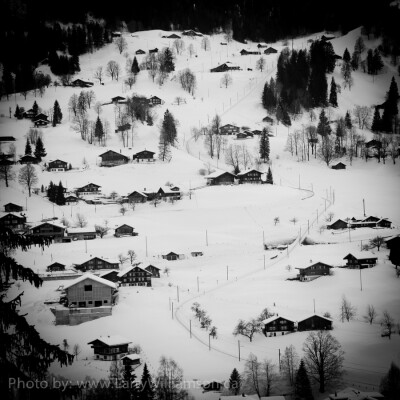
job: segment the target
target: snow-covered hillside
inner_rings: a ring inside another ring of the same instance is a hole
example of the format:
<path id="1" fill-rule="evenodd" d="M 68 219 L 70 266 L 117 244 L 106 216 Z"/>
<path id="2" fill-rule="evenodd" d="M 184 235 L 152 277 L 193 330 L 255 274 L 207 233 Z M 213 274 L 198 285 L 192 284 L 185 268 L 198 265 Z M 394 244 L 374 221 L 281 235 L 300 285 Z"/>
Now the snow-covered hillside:
<path id="1" fill-rule="evenodd" d="M 175 203 L 141 204 L 121 215 L 118 204 L 93 206 L 82 202 L 72 206 L 55 206 L 39 194 L 29 197 L 26 190 L 14 180 L 7 189 L 1 182 L 0 206 L 12 202 L 26 207 L 27 221 L 34 224 L 44 218 L 63 217 L 74 223 L 77 213 L 84 214 L 90 225 L 101 224 L 106 220 L 111 228 L 127 223 L 134 226 L 139 236 L 116 239 L 111 232 L 102 239 L 50 245 L 42 251 L 39 247 L 15 254 L 18 260 L 41 274 L 51 262 L 57 261 L 70 266 L 77 259 L 91 255 L 112 258 L 133 248 L 141 262 L 170 268 L 170 272 L 153 281 L 153 287 L 122 287 L 112 316 L 73 326 L 54 326 L 54 317 L 45 301 L 56 296 L 61 281 L 46 281 L 39 290 L 26 284 L 13 288 L 11 295 L 23 290 L 22 311 L 45 339 L 58 345 L 66 338 L 70 344 L 79 343 L 82 349 L 79 360 L 67 368 L 52 367 L 50 371 L 72 379 L 99 378 L 108 375 L 109 362 L 92 361 L 92 350 L 87 343 L 99 335 L 121 334 L 142 347 L 144 359 L 155 373 L 161 355 L 173 357 L 182 367 L 187 380 L 226 380 L 234 367 L 242 370 L 249 353 L 278 362 L 278 352 L 293 343 L 300 356 L 306 332 L 267 338 L 259 333 L 250 344 L 245 337 L 234 337 L 232 333 L 237 320 L 255 317 L 266 307 L 275 312 L 295 318 L 314 311 L 318 313 L 331 312 L 334 328 L 333 333 L 345 350 L 345 384 L 359 384 L 375 388 L 393 360 L 400 364 L 400 334 L 382 338 L 379 321 L 371 325 L 363 320 L 368 304 L 373 304 L 380 315 L 385 309 L 400 323 L 400 282 L 384 248 L 372 250 L 378 258 L 378 265 L 368 270 L 333 269 L 333 275 L 306 282 L 290 281 L 299 271 L 295 269 L 313 260 L 337 266 L 344 264 L 343 257 L 379 234 L 386 237 L 399 233 L 400 163 L 355 160 L 344 170 L 332 170 L 316 158 L 302 164 L 285 149 L 287 135 L 307 121 L 308 116 L 297 119 L 289 129 L 275 124 L 270 142 L 274 185 L 242 185 L 208 187 L 200 169 L 231 169 L 225 162 L 208 157 L 202 136 L 196 140 L 192 135 L 192 128 L 207 125 L 217 113 L 223 122 L 262 130 L 262 120 L 267 114 L 260 101 L 264 83 L 276 74 L 277 53 L 265 56 L 267 68 L 262 72 L 256 70 L 257 55 L 240 56 L 241 48 L 256 50 L 257 43 L 241 44 L 234 41 L 222 47 L 223 35 L 210 36 L 211 51 L 201 49 L 201 38 L 184 38 L 186 49 L 192 43 L 197 53 L 191 57 L 186 50 L 176 57 L 175 72 L 161 88 L 142 70 L 130 91 L 123 85 L 124 75 L 117 82 L 107 78 L 103 85 L 93 85 L 97 101 L 107 103 L 115 96 L 139 95 L 160 97 L 165 103 L 155 108 L 156 118 L 153 127 L 136 122 L 133 136 L 125 149 L 115 129 L 114 105 L 104 105 L 101 118 L 110 122 L 111 127 L 106 148 L 88 144 L 71 127 L 72 119 L 68 112 L 69 97 L 82 89 L 49 86 L 42 98 L 29 93 L 26 100 L 18 94 L 0 102 L 0 130 L 2 136 L 15 136 L 17 155 L 23 155 L 30 121 L 9 118 L 9 108 L 14 113 L 16 104 L 29 110 L 35 100 L 43 110 L 50 110 L 57 98 L 64 116 L 61 125 L 43 128 L 43 139 L 47 154 L 43 162 L 60 159 L 72 164 L 73 170 L 65 172 L 47 172 L 38 167 L 39 186 L 60 181 L 70 190 L 92 182 L 101 186 L 102 194 L 109 195 L 113 190 L 124 196 L 135 190 L 155 190 L 169 182 L 181 188 L 186 196 Z M 173 149 L 170 163 L 128 164 L 111 168 L 100 167 L 98 156 L 109 149 L 129 155 L 145 149 L 157 152 L 161 120 L 167 108 L 179 122 L 177 147 Z M 370 106 L 382 103 L 393 75 L 400 82 L 393 66 L 385 59 L 385 73 L 373 78 L 359 71 L 353 72 L 354 86 L 338 94 L 339 107 L 332 110 L 332 121 L 358 105 Z M 363 215 L 363 199 L 367 215 L 389 218 L 395 228 L 379 230 L 368 228 L 334 234 L 320 230 L 328 213 L 334 213 L 334 219 Z M 80 58 L 81 71 L 77 78 L 93 81 L 94 70 L 114 59 L 125 69 L 126 57 L 111 44 L 98 51 Z M 138 49 L 148 50 L 172 45 L 172 39 L 162 38 L 164 31 L 144 31 L 124 35 L 128 43 L 127 55 L 132 58 Z M 212 339 L 210 351 L 208 333 L 198 325 L 190 308 L 196 300 L 205 309 L 218 329 L 218 339 Z M 197 89 L 193 96 L 183 91 L 175 76 L 183 68 L 190 68 L 197 75 Z M 226 88 L 220 84 L 221 74 L 208 71 L 227 60 L 241 67 L 242 71 L 231 71 L 232 84 Z M 351 52 L 361 29 L 331 40 L 336 53 L 342 55 L 346 46 Z M 342 323 L 338 315 L 343 294 L 357 307 L 357 320 Z M 287 250 L 264 250 L 263 242 L 293 242 Z M 160 256 L 170 251 L 185 254 L 184 260 L 167 262 Z M 258 153 L 258 137 L 242 140 L 255 157 Z M 293 39 L 293 48 L 306 48 L 314 36 Z M 321 245 L 305 246 L 298 244 L 306 235 Z M 343 81 L 337 66 L 333 74 L 337 84 Z M 176 96 L 184 97 L 187 104 L 175 105 Z M 191 257 L 191 251 L 203 251 L 203 257 Z M 366 46 L 374 48 L 378 42 L 365 40 Z M 282 43 L 270 44 L 279 51 L 284 47 Z M 243 359 L 238 360 L 238 338 Z M 189 334 L 189 321 L 192 321 L 193 338 Z M 95 120 L 96 112 L 90 109 L 90 119 Z M 229 137 L 227 145 L 240 142 Z M 365 130 L 366 138 L 372 138 L 372 132 Z M 260 166 L 266 172 L 268 164 Z M 281 221 L 274 225 L 275 216 Z"/>

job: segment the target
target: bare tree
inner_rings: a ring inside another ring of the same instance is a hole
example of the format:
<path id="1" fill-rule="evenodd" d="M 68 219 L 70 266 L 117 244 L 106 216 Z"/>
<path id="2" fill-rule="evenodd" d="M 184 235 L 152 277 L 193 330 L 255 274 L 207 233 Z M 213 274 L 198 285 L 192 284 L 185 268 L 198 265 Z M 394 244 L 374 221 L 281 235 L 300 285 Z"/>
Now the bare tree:
<path id="1" fill-rule="evenodd" d="M 356 308 L 348 301 L 344 295 L 343 294 L 341 305 L 340 314 L 340 318 L 343 323 L 346 319 L 348 322 L 356 317 Z"/>
<path id="2" fill-rule="evenodd" d="M 172 45 L 178 55 L 181 55 L 182 53 L 185 49 L 185 44 L 183 40 L 181 39 L 175 39 Z"/>
<path id="3" fill-rule="evenodd" d="M 193 95 L 197 85 L 196 75 L 188 68 L 178 72 L 178 79 L 181 84 L 182 88 L 187 91 L 191 94 Z"/>
<path id="4" fill-rule="evenodd" d="M 304 358 L 304 362 L 310 377 L 313 381 L 319 384 L 319 392 L 324 393 L 327 384 L 336 382 L 341 377 L 343 370 L 344 353 L 339 342 L 328 331 L 319 331 L 315 332 L 311 332 L 306 339 L 303 345 Z"/>
<path id="5" fill-rule="evenodd" d="M 317 155 L 319 159 L 325 162 L 327 166 L 334 160 L 338 157 L 336 151 L 336 139 L 330 135 L 326 135 L 321 137 L 321 141 L 317 151 Z"/>
<path id="6" fill-rule="evenodd" d="M 299 357 L 294 346 L 290 345 L 289 347 L 286 347 L 283 355 L 281 359 L 281 369 L 286 377 L 290 385 L 293 386 L 295 382 L 295 378 L 297 366 L 299 362 Z"/>
<path id="7" fill-rule="evenodd" d="M 201 49 L 206 50 L 204 51 L 209 51 L 211 48 L 210 41 L 208 37 L 207 36 L 203 36 L 202 40 L 201 41 Z"/>
<path id="8" fill-rule="evenodd" d="M 126 205 L 121 205 L 121 206 L 119 210 L 119 213 L 120 211 L 121 215 L 126 215 L 124 214 L 128 211 L 126 207 L 124 206 Z"/>
<path id="9" fill-rule="evenodd" d="M 378 251 L 379 251 L 381 246 L 385 243 L 385 239 L 384 238 L 380 236 L 377 236 L 373 238 L 369 241 L 370 246 L 373 247 L 377 247 Z"/>
<path id="10" fill-rule="evenodd" d="M 155 78 L 157 75 L 160 68 L 159 62 L 155 54 L 153 53 L 152 53 L 148 55 L 145 60 L 146 68 L 148 69 L 148 73 L 151 78 L 153 78 L 152 79 L 154 83 Z"/>
<path id="11" fill-rule="evenodd" d="M 188 52 L 190 57 L 193 57 L 191 56 L 195 55 L 196 52 L 193 44 L 191 42 L 188 47 Z"/>
<path id="12" fill-rule="evenodd" d="M 298 221 L 299 220 L 295 217 L 294 217 L 289 221 L 291 222 L 295 225 Z"/>
<path id="13" fill-rule="evenodd" d="M 236 145 L 231 145 L 226 149 L 225 154 L 225 163 L 233 167 L 234 171 L 234 173 L 238 173 L 240 170 L 240 146 Z"/>
<path id="14" fill-rule="evenodd" d="M 363 106 L 358 106 L 358 105 L 354 107 L 353 113 L 358 123 L 358 125 L 360 129 L 369 128 L 369 125 L 370 119 L 372 115 L 372 109 L 371 107 Z"/>
<path id="15" fill-rule="evenodd" d="M 104 77 L 104 73 L 103 68 L 102 66 L 99 66 L 96 70 L 93 76 L 94 78 L 98 80 L 101 85 Z"/>
<path id="16" fill-rule="evenodd" d="M 68 108 L 70 112 L 72 112 L 76 117 L 78 110 L 78 102 L 79 98 L 77 94 L 75 92 L 70 98 L 68 104 Z"/>
<path id="17" fill-rule="evenodd" d="M 230 74 L 228 73 L 226 73 L 222 76 L 221 81 L 221 85 L 225 86 L 226 89 L 230 84 L 231 86 L 232 80 L 232 78 Z"/>
<path id="18" fill-rule="evenodd" d="M 244 170 L 247 170 L 252 164 L 252 157 L 246 145 L 243 143 L 241 146 L 241 152 L 240 156 L 241 162 L 242 165 Z"/>
<path id="19" fill-rule="evenodd" d="M 274 217 L 274 223 L 275 227 L 280 221 L 280 218 L 278 217 Z"/>
<path id="20" fill-rule="evenodd" d="M 98 101 L 98 102 L 95 103 L 94 108 L 94 109 L 98 116 L 100 116 L 100 115 L 102 111 L 102 103 Z"/>
<path id="21" fill-rule="evenodd" d="M 76 216 L 76 226 L 82 228 L 87 226 L 87 220 L 85 216 L 86 215 L 80 214 L 82 213 L 77 213 Z"/>
<path id="22" fill-rule="evenodd" d="M 128 46 L 126 39 L 122 36 L 115 38 L 115 44 L 120 54 L 125 50 L 129 47 Z"/>
<path id="23" fill-rule="evenodd" d="M 369 304 L 367 307 L 366 315 L 364 317 L 371 325 L 376 318 L 378 314 L 373 305 Z"/>
<path id="24" fill-rule="evenodd" d="M 395 321 L 394 319 L 387 310 L 384 310 L 382 318 L 381 323 L 384 328 L 386 336 L 387 335 L 391 340 L 391 335 L 394 331 L 395 327 Z"/>
<path id="25" fill-rule="evenodd" d="M 156 398 L 182 400 L 187 398 L 187 393 L 185 389 L 184 390 L 185 385 L 183 383 L 183 370 L 173 359 L 162 356 L 160 360 L 159 367 L 157 373 L 156 379 L 157 383 L 156 388 Z"/>
<path id="26" fill-rule="evenodd" d="M 38 182 L 38 177 L 35 168 L 32 164 L 26 164 L 25 166 L 21 168 L 18 175 L 18 179 L 19 183 L 27 188 L 29 193 L 29 197 L 31 197 L 31 190 L 34 185 Z"/>
<path id="27" fill-rule="evenodd" d="M 14 170 L 13 172 L 13 167 L 12 163 L 7 161 L 8 160 L 5 160 L 0 163 L 0 180 L 5 182 L 6 187 L 10 186 L 9 185 L 9 182 L 14 180 L 16 176 Z"/>
<path id="28" fill-rule="evenodd" d="M 252 342 L 253 337 L 255 333 L 259 333 L 261 330 L 261 324 L 259 320 L 253 318 L 253 319 L 250 320 L 246 322 L 246 321 L 240 319 L 237 324 L 233 332 L 233 336 L 242 335 L 249 338 L 250 342 Z"/>
<path id="29" fill-rule="evenodd" d="M 98 235 L 102 238 L 108 233 L 110 228 L 109 229 L 108 225 L 106 220 L 104 225 L 95 225 L 95 230 Z"/>
<path id="30" fill-rule="evenodd" d="M 92 103 L 94 103 L 96 99 L 96 96 L 94 91 L 93 90 L 89 90 L 85 92 L 85 96 L 87 105 L 90 110 Z"/>
<path id="31" fill-rule="evenodd" d="M 262 384 L 264 388 L 265 396 L 270 396 L 272 390 L 275 383 L 278 379 L 278 375 L 276 371 L 276 365 L 270 360 L 265 359 L 262 363 L 261 365 L 262 379 Z"/>
<path id="32" fill-rule="evenodd" d="M 76 360 L 78 360 L 78 356 L 81 352 L 81 349 L 79 344 L 75 344 L 73 347 L 73 354 L 76 358 Z"/>
<path id="33" fill-rule="evenodd" d="M 265 59 L 262 57 L 261 57 L 257 60 L 256 65 L 256 69 L 262 72 L 264 70 L 266 63 Z"/>
<path id="34" fill-rule="evenodd" d="M 137 257 L 137 256 L 134 250 L 128 250 L 128 254 L 131 264 L 133 264 L 133 262 Z"/>
<path id="35" fill-rule="evenodd" d="M 254 354 L 250 353 L 247 360 L 245 364 L 244 376 L 245 378 L 246 384 L 251 390 L 256 392 L 257 396 L 261 399 L 261 389 L 262 389 L 261 385 L 262 371 L 261 364 L 257 358 Z"/>
<path id="36" fill-rule="evenodd" d="M 163 271 L 164 274 L 168 276 L 166 277 L 169 277 L 170 269 L 169 267 L 165 267 Z"/>
<path id="37" fill-rule="evenodd" d="M 125 80 L 125 82 L 124 80 L 125 85 L 129 86 L 129 88 L 130 90 L 135 83 L 136 79 L 136 78 L 134 74 L 130 74 Z"/>
<path id="38" fill-rule="evenodd" d="M 113 81 L 115 77 L 116 79 L 117 80 L 118 80 L 117 75 L 118 74 L 119 76 L 120 70 L 119 64 L 116 61 L 112 60 L 111 60 L 107 63 L 106 70 L 106 75 L 110 77 Z"/>
<path id="39" fill-rule="evenodd" d="M 121 252 L 118 256 L 118 260 L 121 265 L 122 266 L 125 262 L 129 260 L 129 257 L 128 257 L 123 254 Z"/>

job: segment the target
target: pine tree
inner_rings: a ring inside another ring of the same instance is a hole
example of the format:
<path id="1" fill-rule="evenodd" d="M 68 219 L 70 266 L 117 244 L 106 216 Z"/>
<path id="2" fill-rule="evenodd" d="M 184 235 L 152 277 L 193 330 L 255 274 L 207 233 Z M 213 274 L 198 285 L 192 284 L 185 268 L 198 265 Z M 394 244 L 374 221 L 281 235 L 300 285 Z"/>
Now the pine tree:
<path id="1" fill-rule="evenodd" d="M 312 104 L 315 107 L 323 107 L 327 105 L 327 94 L 328 86 L 326 76 L 324 70 L 320 67 L 314 67 L 311 72 L 310 77 L 308 88 L 309 93 L 311 98 Z"/>
<path id="2" fill-rule="evenodd" d="M 60 180 L 58 187 L 56 188 L 56 192 L 55 203 L 58 205 L 65 205 L 65 201 L 64 188 Z"/>
<path id="3" fill-rule="evenodd" d="M 175 66 L 173 58 L 173 53 L 168 47 L 164 49 L 162 54 L 160 66 L 160 70 L 167 73 L 173 72 L 175 70 Z"/>
<path id="4" fill-rule="evenodd" d="M 378 108 L 375 108 L 374 116 L 373 117 L 373 121 L 371 126 L 371 130 L 374 132 L 378 132 L 381 131 L 381 119 L 380 114 Z"/>
<path id="5" fill-rule="evenodd" d="M 331 80 L 330 94 L 329 99 L 329 103 L 332 107 L 336 107 L 338 106 L 337 99 L 337 95 L 336 84 L 333 76 Z"/>
<path id="6" fill-rule="evenodd" d="M 347 111 L 345 117 L 345 125 L 347 129 L 351 129 L 352 127 L 352 122 L 351 118 L 350 113 L 351 112 Z"/>
<path id="7" fill-rule="evenodd" d="M 350 63 L 353 70 L 354 71 L 356 71 L 358 69 L 360 61 L 360 55 L 355 50 L 352 54 L 351 61 Z"/>
<path id="8" fill-rule="evenodd" d="M 47 189 L 47 196 L 49 201 L 55 203 L 56 201 L 57 192 L 57 188 L 53 183 L 51 180 L 50 182 Z"/>
<path id="9" fill-rule="evenodd" d="M 273 184 L 273 177 L 270 167 L 268 169 L 266 181 L 267 184 Z"/>
<path id="10" fill-rule="evenodd" d="M 388 133 L 393 131 L 393 127 L 392 124 L 393 118 L 391 113 L 390 112 L 388 107 L 384 107 L 383 114 L 381 120 L 381 125 L 380 123 L 381 130 Z"/>
<path id="11" fill-rule="evenodd" d="M 27 139 L 25 149 L 25 155 L 32 155 L 32 149 L 29 139 Z"/>
<path id="12" fill-rule="evenodd" d="M 34 111 L 34 116 L 36 116 L 39 112 L 39 107 L 36 101 L 34 101 L 34 103 L 32 107 L 33 113 Z"/>
<path id="13" fill-rule="evenodd" d="M 22 119 L 22 114 L 21 110 L 17 104 L 15 111 L 14 116 L 14 117 L 18 119 Z"/>
<path id="14" fill-rule="evenodd" d="M 171 159 L 171 154 L 170 145 L 168 141 L 164 138 L 162 133 L 160 133 L 160 137 L 159 146 L 158 156 L 159 160 L 164 161 L 168 161 L 168 163 Z"/>
<path id="15" fill-rule="evenodd" d="M 387 98 L 386 102 L 388 109 L 388 110 L 393 116 L 398 114 L 398 108 L 397 104 L 399 99 L 399 93 L 397 83 L 393 75 L 391 82 L 389 90 L 387 93 L 386 100 Z"/>
<path id="16" fill-rule="evenodd" d="M 229 381 L 229 388 L 230 392 L 234 394 L 234 395 L 238 395 L 240 392 L 242 380 L 240 375 L 236 368 L 234 368 L 230 376 Z"/>
<path id="17" fill-rule="evenodd" d="M 168 108 L 164 114 L 164 117 L 161 128 L 161 134 L 166 143 L 170 145 L 175 145 L 177 139 L 177 135 L 176 122 L 173 116 L 169 111 Z"/>
<path id="18" fill-rule="evenodd" d="M 39 136 L 36 142 L 36 145 L 34 155 L 37 159 L 41 161 L 41 159 L 47 155 L 47 154 L 45 150 L 43 142 L 40 136 Z"/>
<path id="19" fill-rule="evenodd" d="M 8 228 L 0 227 L 0 236 L 0 321 L 2 340 L 0 340 L 0 393 L 6 394 L 11 392 L 9 383 L 11 379 L 24 381 L 45 380 L 48 369 L 52 363 L 58 361 L 62 367 L 72 364 L 74 357 L 61 349 L 58 345 L 49 344 L 41 338 L 33 325 L 28 324 L 24 316 L 19 313 L 23 292 L 8 298 L 6 293 L 14 281 L 27 281 L 38 289 L 42 284 L 42 279 L 31 269 L 23 266 L 10 256 L 10 250 L 17 249 L 25 251 L 32 246 L 48 246 L 51 242 L 51 238 L 34 237 L 30 235 L 21 235 L 13 232 Z M 14 394 L 16 398 L 35 398 L 34 394 L 31 389 L 18 388 Z"/>
<path id="20" fill-rule="evenodd" d="M 140 392 L 139 399 L 142 400 L 153 400 L 155 397 L 155 388 L 151 375 L 148 370 L 147 364 L 145 363 L 143 370 L 143 371 L 140 384 Z"/>
<path id="21" fill-rule="evenodd" d="M 282 108 L 282 121 L 281 119 L 282 124 L 288 127 L 291 126 L 291 120 L 287 110 L 285 106 L 283 107 Z"/>
<path id="22" fill-rule="evenodd" d="M 372 59 L 373 70 L 373 74 L 377 74 L 383 67 L 384 66 L 379 50 L 376 48 L 374 51 Z"/>
<path id="23" fill-rule="evenodd" d="M 260 137 L 260 143 L 259 152 L 261 159 L 265 162 L 269 160 L 270 150 L 269 138 L 267 129 L 265 128 L 264 128 Z"/>
<path id="24" fill-rule="evenodd" d="M 140 70 L 137 59 L 136 58 L 135 56 L 134 59 L 132 63 L 131 70 L 131 72 L 135 75 L 137 75 L 140 71 Z"/>
<path id="25" fill-rule="evenodd" d="M 317 133 L 324 137 L 330 134 L 331 132 L 331 128 L 329 124 L 329 122 L 325 114 L 324 108 L 323 110 L 322 108 L 319 118 L 319 122 L 317 128 Z"/>
<path id="26" fill-rule="evenodd" d="M 313 400 L 313 396 L 310 382 L 305 365 L 303 360 L 301 360 L 299 368 L 296 375 L 295 384 L 295 400 Z"/>
<path id="27" fill-rule="evenodd" d="M 349 63 L 350 63 L 351 59 L 350 54 L 347 48 L 346 48 L 343 54 L 343 58 L 342 56 L 344 62 Z"/>
<path id="28" fill-rule="evenodd" d="M 119 398 L 121 400 L 134 400 L 139 399 L 140 394 L 138 386 L 135 381 L 137 376 L 133 373 L 132 366 L 128 364 L 126 364 L 123 371 L 122 376 L 121 392 Z"/>
<path id="29" fill-rule="evenodd" d="M 101 121 L 98 115 L 95 125 L 95 129 L 94 136 L 98 139 L 99 143 L 102 141 L 104 134 L 104 129 Z"/>
<path id="30" fill-rule="evenodd" d="M 58 124 L 60 124 L 63 116 L 62 115 L 61 109 L 57 100 L 56 99 L 54 104 L 53 111 L 53 126 L 55 126 Z"/>

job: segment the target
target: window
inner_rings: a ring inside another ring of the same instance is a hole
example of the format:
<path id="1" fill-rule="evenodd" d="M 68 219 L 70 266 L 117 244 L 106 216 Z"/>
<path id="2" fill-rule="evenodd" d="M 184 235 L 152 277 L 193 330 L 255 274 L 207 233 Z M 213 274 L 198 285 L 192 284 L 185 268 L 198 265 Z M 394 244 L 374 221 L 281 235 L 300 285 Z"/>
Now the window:
<path id="1" fill-rule="evenodd" d="M 108 300 L 104 300 L 104 304 L 107 304 L 108 302 Z"/>
<path id="2" fill-rule="evenodd" d="M 87 291 L 92 291 L 92 285 L 85 285 L 84 288 L 85 293 Z"/>

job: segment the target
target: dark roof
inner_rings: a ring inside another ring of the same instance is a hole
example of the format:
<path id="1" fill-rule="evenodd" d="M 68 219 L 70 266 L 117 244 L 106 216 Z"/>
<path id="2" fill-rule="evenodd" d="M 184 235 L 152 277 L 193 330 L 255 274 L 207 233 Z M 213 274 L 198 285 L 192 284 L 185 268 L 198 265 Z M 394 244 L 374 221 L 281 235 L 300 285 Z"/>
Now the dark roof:
<path id="1" fill-rule="evenodd" d="M 0 142 L 15 141 L 16 139 L 12 136 L 0 136 Z"/>
<path id="2" fill-rule="evenodd" d="M 116 229 L 116 230 L 121 228 L 126 227 L 130 228 L 134 230 L 135 229 L 131 226 L 127 224 L 123 224 L 118 227 L 114 229 Z"/>
<path id="3" fill-rule="evenodd" d="M 122 154 L 112 150 L 109 150 L 105 152 L 100 155 L 98 156 L 101 157 L 102 157 L 111 153 L 117 154 L 118 155 L 122 158 L 128 159 L 130 158 Z"/>

